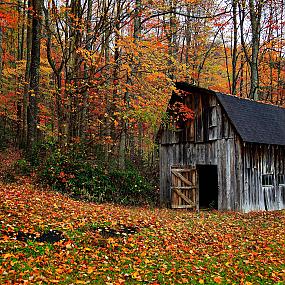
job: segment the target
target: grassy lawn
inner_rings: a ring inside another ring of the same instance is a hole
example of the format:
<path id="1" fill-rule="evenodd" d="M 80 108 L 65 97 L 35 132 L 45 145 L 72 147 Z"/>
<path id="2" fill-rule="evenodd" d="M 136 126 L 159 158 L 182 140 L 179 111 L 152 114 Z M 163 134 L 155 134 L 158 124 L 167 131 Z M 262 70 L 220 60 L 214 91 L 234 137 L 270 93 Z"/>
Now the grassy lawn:
<path id="1" fill-rule="evenodd" d="M 285 284 L 285 211 L 251 213 L 247 214 L 235 213 L 203 212 L 199 214 L 187 211 L 175 211 L 167 209 L 131 208 L 108 204 L 100 205 L 76 201 L 57 193 L 42 190 L 22 181 L 18 184 L 0 185 L 0 284 L 248 284 Z M 62 235 L 60 240 L 56 242 L 41 241 L 39 237 L 51 230 L 56 231 Z M 21 240 L 19 233 L 26 237 Z"/>

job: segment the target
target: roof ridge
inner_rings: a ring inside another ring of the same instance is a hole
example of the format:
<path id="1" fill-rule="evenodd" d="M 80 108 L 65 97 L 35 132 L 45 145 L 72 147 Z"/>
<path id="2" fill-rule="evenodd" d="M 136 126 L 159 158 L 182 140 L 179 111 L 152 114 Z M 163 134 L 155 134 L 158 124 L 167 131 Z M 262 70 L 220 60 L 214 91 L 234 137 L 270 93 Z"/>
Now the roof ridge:
<path id="1" fill-rule="evenodd" d="M 271 102 L 259 100 L 255 100 L 250 98 L 247 98 L 235 95 L 228 93 L 226 93 L 218 91 L 214 91 L 215 93 L 218 93 L 222 95 L 229 96 L 243 100 L 251 102 L 256 103 L 272 106 L 282 108 L 280 109 L 285 109 L 285 107 L 275 104 Z M 209 91 L 213 91 L 213 90 L 208 89 Z"/>

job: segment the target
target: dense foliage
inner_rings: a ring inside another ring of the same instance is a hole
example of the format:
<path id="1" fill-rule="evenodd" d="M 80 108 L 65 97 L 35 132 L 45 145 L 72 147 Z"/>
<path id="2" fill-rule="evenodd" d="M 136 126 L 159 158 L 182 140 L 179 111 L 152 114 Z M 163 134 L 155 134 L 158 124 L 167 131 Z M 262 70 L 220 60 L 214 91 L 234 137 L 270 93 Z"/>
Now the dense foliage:
<path id="1" fill-rule="evenodd" d="M 40 177 L 41 181 L 48 184 L 54 189 L 72 196 L 98 202 L 114 202 L 126 204 L 139 205 L 146 203 L 155 204 L 157 201 L 157 193 L 154 185 L 148 182 L 140 173 L 138 169 L 131 165 L 124 169 L 120 170 L 113 169 L 110 162 L 106 167 L 92 163 L 85 155 L 71 151 L 64 152 L 60 149 L 55 149 L 40 167 Z"/>
<path id="2" fill-rule="evenodd" d="M 0 153 L 0 159 L 2 159 L 5 165 L 0 168 L 0 180 L 6 183 L 12 183 L 23 177 L 30 179 L 45 186 L 74 198 L 86 200 L 98 203 L 107 202 L 136 206 L 143 205 L 158 205 L 158 173 L 156 168 L 144 170 L 144 165 L 136 165 L 130 161 L 124 169 L 118 169 L 113 157 L 106 163 L 104 158 L 96 158 L 95 154 L 87 153 L 82 145 L 74 145 L 69 148 L 64 150 L 53 144 L 41 144 L 35 147 L 31 155 L 24 157 L 15 149 L 8 149 L 4 152 Z"/>

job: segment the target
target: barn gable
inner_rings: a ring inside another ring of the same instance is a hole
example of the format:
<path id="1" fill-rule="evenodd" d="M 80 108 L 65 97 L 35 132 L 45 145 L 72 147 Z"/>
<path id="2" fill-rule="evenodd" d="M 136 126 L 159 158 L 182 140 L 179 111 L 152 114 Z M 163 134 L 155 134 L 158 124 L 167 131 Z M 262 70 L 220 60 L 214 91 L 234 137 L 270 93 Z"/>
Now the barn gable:
<path id="1" fill-rule="evenodd" d="M 180 82 L 176 84 L 178 90 L 194 93 L 200 93 L 204 97 L 208 97 L 212 96 L 216 97 L 223 108 L 231 123 L 244 142 L 258 143 L 276 145 L 285 145 L 285 109 L 275 105 L 271 105 L 222 93 L 191 85 L 183 82 Z M 183 101 L 177 94 L 174 94 L 169 103 L 172 104 L 176 101 Z M 187 105 L 187 98 L 185 101 Z"/>

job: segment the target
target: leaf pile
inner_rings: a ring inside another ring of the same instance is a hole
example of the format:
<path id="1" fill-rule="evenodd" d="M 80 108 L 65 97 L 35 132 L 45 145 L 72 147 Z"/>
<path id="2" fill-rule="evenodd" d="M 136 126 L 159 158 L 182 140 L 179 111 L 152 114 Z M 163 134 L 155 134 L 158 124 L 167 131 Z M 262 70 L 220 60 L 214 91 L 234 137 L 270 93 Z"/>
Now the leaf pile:
<path id="1" fill-rule="evenodd" d="M 44 190 L 23 181 L 22 185 L 13 184 L 5 185 L 0 183 L 0 284 L 154 284 L 285 284 L 285 211 L 242 214 L 238 213 L 203 212 L 199 214 L 186 211 L 176 211 L 164 209 L 134 208 L 107 204 L 101 205 L 76 201 L 60 194 Z M 54 242 L 38 239 L 42 234 L 55 231 L 65 237 Z M 16 239 L 18 233 L 30 235 L 34 239 Z"/>

